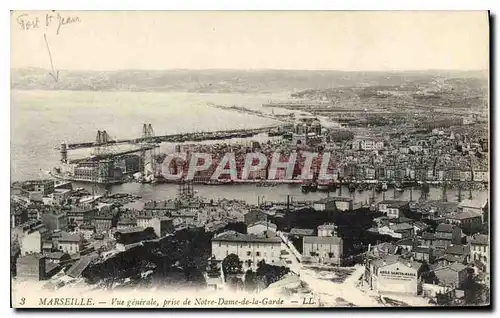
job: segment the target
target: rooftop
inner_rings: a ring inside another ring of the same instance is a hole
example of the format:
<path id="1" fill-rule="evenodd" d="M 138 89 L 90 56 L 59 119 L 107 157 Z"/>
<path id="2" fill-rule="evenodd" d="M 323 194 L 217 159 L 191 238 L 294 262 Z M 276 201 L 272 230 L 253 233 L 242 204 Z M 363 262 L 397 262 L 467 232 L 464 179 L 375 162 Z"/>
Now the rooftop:
<path id="1" fill-rule="evenodd" d="M 247 226 L 247 228 L 249 228 L 253 226 L 262 225 L 270 228 L 276 230 L 277 228 L 278 227 L 274 224 L 270 222 L 263 221 L 261 220 L 262 221 L 257 221 Z"/>
<path id="2" fill-rule="evenodd" d="M 470 243 L 473 245 L 489 245 L 489 236 L 484 234 L 481 234 L 477 233 L 479 234 L 474 234 L 470 239 Z"/>
<path id="3" fill-rule="evenodd" d="M 454 227 L 453 225 L 449 224 L 442 223 L 438 225 L 436 229 L 436 232 L 444 232 L 451 233 L 453 231 Z"/>
<path id="4" fill-rule="evenodd" d="M 65 232 L 61 232 L 59 237 L 58 240 L 60 242 L 80 242 L 82 239 L 83 238 L 79 235 L 81 234 L 72 234 Z"/>
<path id="5" fill-rule="evenodd" d="M 310 236 L 314 235 L 314 229 L 308 229 L 292 228 L 290 232 L 291 235 L 304 236 Z"/>
<path id="6" fill-rule="evenodd" d="M 387 206 L 394 207 L 400 207 L 405 205 L 408 204 L 408 201 L 394 200 L 386 200 L 379 202 L 379 205 L 382 204 L 389 205 Z"/>
<path id="7" fill-rule="evenodd" d="M 266 243 L 281 243 L 281 239 L 275 235 L 270 237 L 262 235 L 242 234 L 237 232 L 231 231 L 226 232 L 222 233 L 212 239 L 212 241 L 216 241 L 237 242 L 243 242 Z"/>
<path id="8" fill-rule="evenodd" d="M 466 211 L 460 212 L 456 214 L 449 216 L 449 219 L 458 220 L 464 220 L 474 218 L 480 218 L 481 216 L 481 215 L 473 211 L 468 210 Z"/>
<path id="9" fill-rule="evenodd" d="M 487 199 L 481 199 L 477 198 L 479 199 L 468 200 L 470 199 L 463 200 L 459 205 L 459 207 L 466 207 L 480 209 L 484 208 L 487 204 L 488 203 Z"/>
<path id="10" fill-rule="evenodd" d="M 332 236 L 319 237 L 315 236 L 305 236 L 303 239 L 303 243 L 306 244 L 324 244 L 337 245 L 342 244 L 342 239 L 338 237 Z"/>

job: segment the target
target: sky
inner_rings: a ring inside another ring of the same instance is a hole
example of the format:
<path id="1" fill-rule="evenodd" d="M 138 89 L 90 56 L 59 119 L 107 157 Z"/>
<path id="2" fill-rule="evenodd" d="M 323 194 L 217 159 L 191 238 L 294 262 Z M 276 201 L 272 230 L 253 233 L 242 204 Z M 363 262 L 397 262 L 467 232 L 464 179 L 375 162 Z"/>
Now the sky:
<path id="1" fill-rule="evenodd" d="M 12 11 L 11 16 L 11 68 L 34 67 L 51 69 L 51 58 L 55 69 L 76 70 L 115 70 L 126 69 L 149 70 L 174 69 L 287 69 L 365 71 L 438 70 L 487 70 L 489 65 L 489 32 L 487 12 L 419 11 L 368 12 L 364 11 L 308 11 L 225 11 L 186 11 L 182 12 L 148 11 L 67 11 L 54 12 L 36 11 L 28 12 Z M 27 28 L 28 21 L 39 21 L 36 27 Z M 53 15 L 47 27 L 46 14 Z"/>

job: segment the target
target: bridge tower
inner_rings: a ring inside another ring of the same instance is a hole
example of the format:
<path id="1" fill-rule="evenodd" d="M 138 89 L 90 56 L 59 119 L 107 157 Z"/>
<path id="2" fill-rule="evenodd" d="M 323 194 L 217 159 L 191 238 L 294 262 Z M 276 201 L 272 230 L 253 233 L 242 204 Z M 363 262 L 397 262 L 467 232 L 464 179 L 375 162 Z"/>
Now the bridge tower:
<path id="1" fill-rule="evenodd" d="M 155 147 L 151 147 L 153 148 L 149 150 L 145 150 L 141 151 L 141 161 L 143 173 L 144 177 L 152 176 L 154 178 L 158 177 L 159 173 L 158 170 L 158 166 L 156 160 L 156 152 Z M 153 128 L 151 124 L 143 124 L 142 130 L 141 143 L 146 145 L 150 145 L 155 143 L 155 134 Z"/>
<path id="2" fill-rule="evenodd" d="M 96 138 L 92 152 L 92 156 L 90 159 L 92 171 L 91 174 L 92 196 L 98 195 L 99 189 L 98 184 L 101 182 L 106 184 L 109 180 L 109 168 L 114 166 L 112 158 L 101 159 L 103 155 L 109 154 L 109 150 L 108 146 L 113 140 L 105 130 L 102 131 L 98 130 Z"/>

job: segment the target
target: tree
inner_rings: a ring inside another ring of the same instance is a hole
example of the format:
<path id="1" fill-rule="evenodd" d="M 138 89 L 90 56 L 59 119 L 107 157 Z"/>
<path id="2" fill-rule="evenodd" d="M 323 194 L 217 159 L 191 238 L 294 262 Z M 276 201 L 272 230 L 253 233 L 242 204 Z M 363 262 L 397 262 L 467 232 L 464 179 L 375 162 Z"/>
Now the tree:
<path id="1" fill-rule="evenodd" d="M 257 287 L 258 281 L 257 274 L 251 270 L 248 270 L 245 275 L 245 280 L 244 282 L 245 290 L 249 292 L 253 292 Z"/>
<path id="2" fill-rule="evenodd" d="M 266 287 L 273 283 L 278 281 L 290 271 L 289 268 L 282 266 L 275 266 L 266 264 L 263 260 L 258 263 L 257 274 L 257 276 L 264 281 Z"/>
<path id="3" fill-rule="evenodd" d="M 222 265 L 223 271 L 225 275 L 236 274 L 241 273 L 242 271 L 242 263 L 239 258 L 236 254 L 230 254 L 223 260 Z"/>

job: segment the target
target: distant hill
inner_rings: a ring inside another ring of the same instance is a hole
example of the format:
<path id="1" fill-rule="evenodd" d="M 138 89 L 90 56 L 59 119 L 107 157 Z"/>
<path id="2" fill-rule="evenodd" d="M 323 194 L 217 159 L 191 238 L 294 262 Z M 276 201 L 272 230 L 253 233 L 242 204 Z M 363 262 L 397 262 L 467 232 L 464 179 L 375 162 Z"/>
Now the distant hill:
<path id="1" fill-rule="evenodd" d="M 276 70 L 164 70 L 154 71 L 132 70 L 108 71 L 59 71 L 59 81 L 55 83 L 48 70 L 33 68 L 27 69 L 11 69 L 11 88 L 22 90 L 38 89 L 43 90 L 125 91 L 178 92 L 213 93 L 290 93 L 310 89 L 325 89 L 338 87 L 361 86 L 388 86 L 401 85 L 410 81 L 426 83 L 432 82 L 436 77 L 459 78 L 487 78 L 487 72 L 446 72 L 442 71 L 382 72 L 363 72 Z"/>

